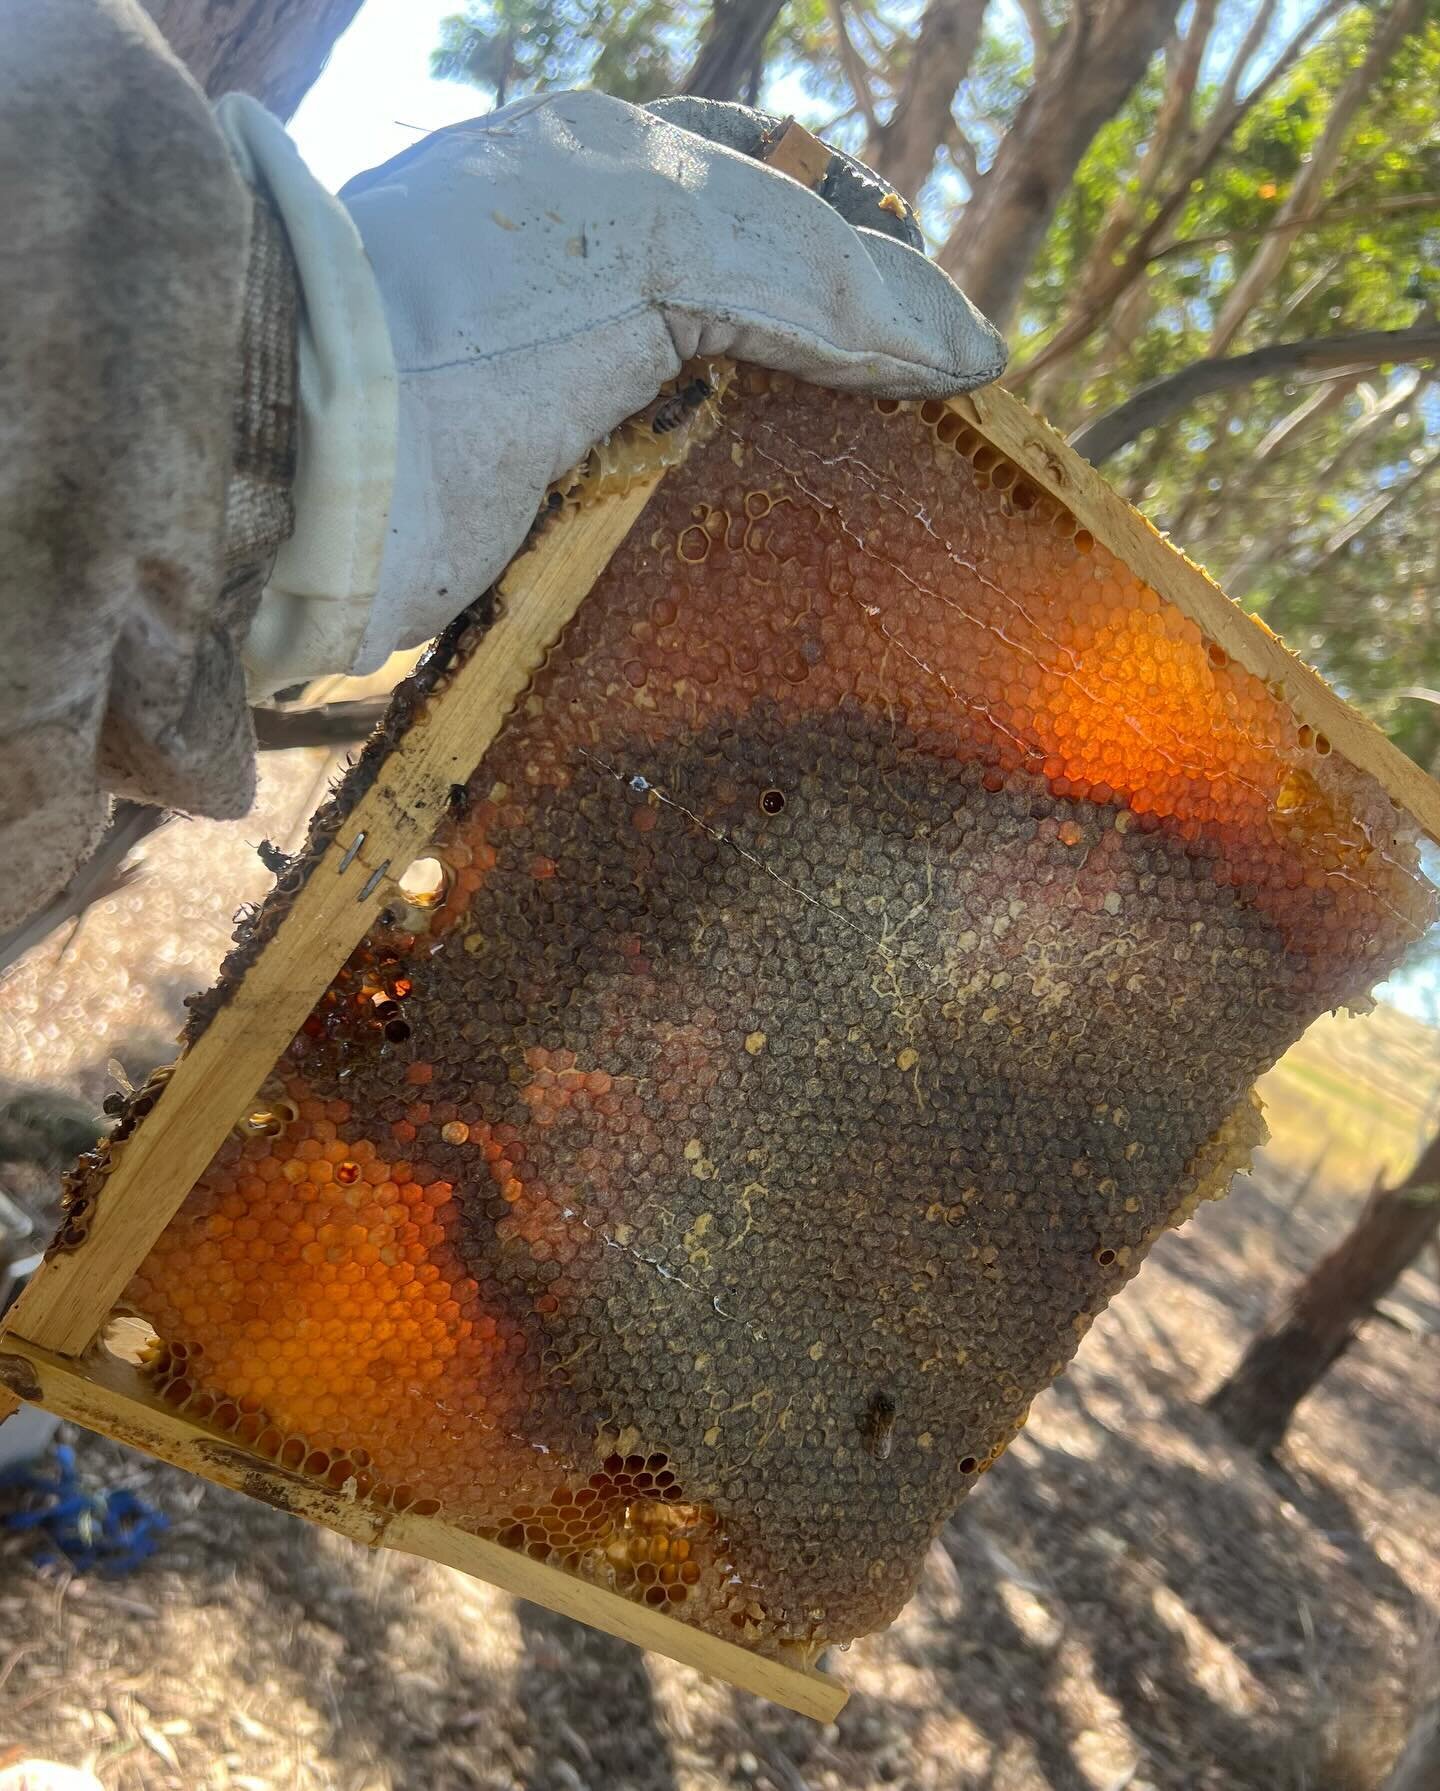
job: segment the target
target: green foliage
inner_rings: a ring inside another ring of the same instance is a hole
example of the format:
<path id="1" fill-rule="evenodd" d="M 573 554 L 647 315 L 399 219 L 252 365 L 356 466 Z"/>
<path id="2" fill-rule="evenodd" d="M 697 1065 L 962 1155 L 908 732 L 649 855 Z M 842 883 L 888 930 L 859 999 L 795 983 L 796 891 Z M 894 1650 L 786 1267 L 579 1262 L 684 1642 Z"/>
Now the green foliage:
<path id="1" fill-rule="evenodd" d="M 638 104 L 677 89 L 691 56 L 705 8 L 679 0 L 634 0 L 622 10 L 592 0 L 487 0 L 441 22 L 441 41 L 430 60 L 436 77 L 467 82 L 491 93 L 497 106 L 525 93 L 589 85 Z"/>
<path id="2" fill-rule="evenodd" d="M 1139 153 L 1152 131 L 1163 96 L 1163 84 L 1158 66 L 1152 67 L 1122 112 L 1100 128 L 1061 206 L 1042 253 L 1032 269 L 1026 292 L 1026 307 L 1016 339 L 1038 335 L 1052 327 L 1061 314 L 1091 246 L 1116 201 L 1134 202 L 1139 192 L 1143 166 Z"/>

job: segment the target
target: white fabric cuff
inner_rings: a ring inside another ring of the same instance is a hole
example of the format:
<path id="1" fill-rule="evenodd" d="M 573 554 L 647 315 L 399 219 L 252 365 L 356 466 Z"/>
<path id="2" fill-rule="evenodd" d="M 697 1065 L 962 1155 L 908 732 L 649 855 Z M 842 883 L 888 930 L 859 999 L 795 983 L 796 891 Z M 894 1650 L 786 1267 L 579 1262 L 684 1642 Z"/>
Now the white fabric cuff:
<path id="1" fill-rule="evenodd" d="M 311 174 L 279 121 L 248 95 L 231 94 L 218 101 L 214 114 L 240 169 L 251 184 L 265 187 L 285 223 L 300 286 L 298 460 L 294 489 L 295 531 L 281 547 L 243 651 L 251 700 L 315 676 L 353 667 L 379 581 L 396 459 L 397 374 L 381 297 L 358 232 L 347 210 Z"/>

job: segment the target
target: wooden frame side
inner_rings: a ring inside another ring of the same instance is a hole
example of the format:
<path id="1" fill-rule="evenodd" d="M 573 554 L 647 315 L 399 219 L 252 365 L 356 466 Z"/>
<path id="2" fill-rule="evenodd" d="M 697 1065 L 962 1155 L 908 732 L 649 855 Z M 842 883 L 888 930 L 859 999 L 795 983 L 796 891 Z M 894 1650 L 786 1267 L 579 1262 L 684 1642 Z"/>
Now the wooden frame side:
<path id="1" fill-rule="evenodd" d="M 1397 748 L 1376 726 L 1344 702 L 1316 672 L 1294 655 L 1272 631 L 1227 596 L 1205 571 L 1162 535 L 1047 423 L 1001 386 L 993 385 L 949 401 L 950 408 L 972 429 L 1066 506 L 1078 521 L 1159 595 L 1176 606 L 1242 666 L 1274 688 L 1277 695 L 1349 761 L 1375 778 L 1398 805 L 1410 813 L 1430 837 L 1440 842 L 1440 785 Z"/>
<path id="2" fill-rule="evenodd" d="M 337 1492 L 266 1461 L 232 1440 L 210 1431 L 154 1398 L 137 1369 L 102 1350 L 82 1363 L 63 1357 L 16 1336 L 0 1340 L 0 1382 L 25 1400 L 205 1478 L 322 1525 L 368 1547 L 394 1548 L 468 1573 L 508 1592 L 820 1721 L 832 1721 L 848 1699 L 844 1685 L 828 1675 L 779 1662 L 434 1517 L 392 1512 Z"/>

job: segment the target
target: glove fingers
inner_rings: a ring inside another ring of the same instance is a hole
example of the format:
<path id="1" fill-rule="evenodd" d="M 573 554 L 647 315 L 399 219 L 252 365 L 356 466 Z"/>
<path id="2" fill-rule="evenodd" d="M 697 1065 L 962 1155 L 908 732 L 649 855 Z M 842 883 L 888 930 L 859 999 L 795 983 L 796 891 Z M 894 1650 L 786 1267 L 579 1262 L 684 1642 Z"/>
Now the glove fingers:
<path id="1" fill-rule="evenodd" d="M 678 348 L 695 352 L 727 352 L 828 384 L 902 398 L 964 391 L 996 378 L 1005 365 L 1004 340 L 945 273 L 922 254 L 880 233 L 853 228 L 816 195 L 758 162 L 719 145 L 703 144 L 673 127 L 658 126 L 645 148 L 648 167 L 636 184 L 635 245 L 664 244 L 666 260 L 653 255 L 641 278 L 670 322 Z"/>
<path id="2" fill-rule="evenodd" d="M 944 396 L 991 382 L 1004 370 L 1007 354 L 1002 336 L 940 269 L 914 250 L 876 233 L 854 231 L 870 267 L 855 257 L 847 264 L 847 276 L 819 299 L 809 298 L 805 306 L 771 311 L 739 303 L 696 306 L 672 301 L 663 307 L 682 360 L 696 353 L 725 353 L 835 388 L 900 398 Z"/>
<path id="3" fill-rule="evenodd" d="M 523 537 L 548 480 L 561 474 L 697 354 L 728 354 L 823 384 L 898 398 L 960 392 L 994 378 L 1005 362 L 1002 340 L 941 270 L 885 233 L 855 228 L 807 188 L 750 157 L 598 93 L 540 96 L 437 134 L 346 188 L 343 197 L 361 233 L 382 294 L 401 385 L 400 447 L 384 562 L 360 664 L 433 631 L 501 570 Z"/>
<path id="4" fill-rule="evenodd" d="M 924 238 L 907 205 L 903 211 L 890 209 L 894 199 L 906 197 L 867 165 L 829 144 L 830 166 L 816 190 L 826 203 L 854 227 L 870 229 L 921 250 Z M 644 109 L 651 115 L 755 159 L 762 159 L 767 139 L 782 128 L 783 118 L 740 103 L 680 95 L 649 102 Z"/>
<path id="5" fill-rule="evenodd" d="M 853 228 L 816 194 L 753 159 L 601 94 L 581 92 L 532 98 L 469 125 L 444 131 L 344 190 L 393 303 L 407 314 L 396 345 L 401 374 L 425 374 L 472 356 L 477 364 L 548 347 L 555 351 L 648 305 L 664 317 L 680 354 L 731 353 L 810 378 L 896 397 L 960 391 L 993 379 L 1005 364 L 1004 342 L 950 279 L 924 256 L 878 232 Z M 469 253 L 435 264 L 436 236 L 463 244 Z M 479 341 L 454 323 L 467 310 L 483 323 Z M 412 280 L 426 291 L 405 298 Z"/>

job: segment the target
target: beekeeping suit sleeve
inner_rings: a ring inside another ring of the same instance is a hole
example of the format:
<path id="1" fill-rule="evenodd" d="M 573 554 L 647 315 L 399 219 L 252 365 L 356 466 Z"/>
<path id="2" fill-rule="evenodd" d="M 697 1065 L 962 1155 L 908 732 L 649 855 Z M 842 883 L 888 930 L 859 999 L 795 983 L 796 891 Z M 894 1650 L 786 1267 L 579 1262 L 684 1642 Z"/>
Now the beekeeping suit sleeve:
<path id="1" fill-rule="evenodd" d="M 0 863 L 0 925 L 14 924 L 60 888 L 104 828 L 112 792 L 209 816 L 241 816 L 254 797 L 254 743 L 239 652 L 263 583 L 226 554 L 227 495 L 238 547 L 286 531 L 290 427 L 282 416 L 249 418 L 246 454 L 237 454 L 241 339 L 261 359 L 267 339 L 283 357 L 286 326 L 276 227 L 256 221 L 256 205 L 200 92 L 131 0 L 11 0 L 0 67 L 0 183 L 8 233 L 0 268 Z M 263 410 L 258 383 L 250 381 L 251 405 Z"/>

